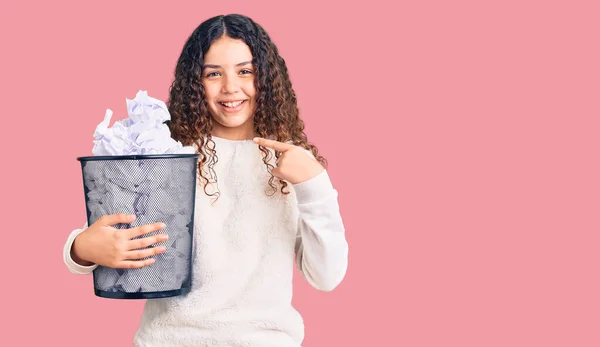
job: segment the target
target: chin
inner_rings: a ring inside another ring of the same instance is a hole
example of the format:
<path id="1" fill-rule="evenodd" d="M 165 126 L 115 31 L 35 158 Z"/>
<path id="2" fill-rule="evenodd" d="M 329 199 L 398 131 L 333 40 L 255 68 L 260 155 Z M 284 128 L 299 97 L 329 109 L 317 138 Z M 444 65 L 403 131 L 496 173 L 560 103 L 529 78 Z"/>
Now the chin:
<path id="1" fill-rule="evenodd" d="M 218 123 L 223 127 L 232 129 L 244 127 L 247 123 L 251 123 L 253 122 L 252 117 L 249 117 L 245 115 L 231 116 L 230 114 L 229 116 L 223 117 L 224 116 L 215 117 L 217 122 Z"/>
<path id="2" fill-rule="evenodd" d="M 230 128 L 235 128 L 240 127 L 247 123 L 247 122 L 251 121 L 249 118 L 245 117 L 228 117 L 226 118 L 221 118 L 220 117 L 219 122 L 222 126 Z"/>

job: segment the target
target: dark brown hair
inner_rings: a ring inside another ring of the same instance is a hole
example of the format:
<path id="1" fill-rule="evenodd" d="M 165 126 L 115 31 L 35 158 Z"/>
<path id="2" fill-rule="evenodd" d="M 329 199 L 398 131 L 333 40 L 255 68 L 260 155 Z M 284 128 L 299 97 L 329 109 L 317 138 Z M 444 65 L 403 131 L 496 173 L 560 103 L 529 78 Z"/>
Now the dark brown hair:
<path id="1" fill-rule="evenodd" d="M 292 86 L 284 59 L 279 54 L 277 48 L 263 28 L 247 16 L 232 14 L 213 17 L 200 24 L 190 36 L 184 46 L 176 66 L 174 80 L 170 89 L 170 96 L 167 103 L 171 117 L 166 123 L 169 127 L 173 138 L 186 146 L 196 144 L 200 155 L 198 166 L 199 177 L 204 184 L 204 192 L 208 194 L 206 189 L 211 179 L 216 183 L 216 174 L 213 169 L 218 159 L 211 134 L 213 121 L 209 113 L 202 83 L 202 75 L 205 55 L 213 42 L 224 35 L 236 39 L 241 39 L 248 45 L 252 53 L 255 72 L 256 103 L 257 107 L 254 116 L 254 129 L 257 136 L 295 144 L 309 150 L 323 166 L 327 165 L 326 159 L 319 155 L 316 146 L 308 143 L 304 128 L 304 124 L 299 115 L 296 96 Z M 271 152 L 262 146 L 258 146 L 263 153 L 263 161 L 270 173 L 273 167 L 270 163 Z M 272 174 L 268 183 L 273 189 L 274 194 L 277 190 Z M 285 181 L 279 180 L 282 193 L 288 194 L 284 189 L 287 185 Z M 211 177 L 206 177 L 202 169 L 205 164 Z M 276 152 L 274 157 L 278 158 L 281 154 Z M 220 194 L 216 192 L 210 196 Z"/>

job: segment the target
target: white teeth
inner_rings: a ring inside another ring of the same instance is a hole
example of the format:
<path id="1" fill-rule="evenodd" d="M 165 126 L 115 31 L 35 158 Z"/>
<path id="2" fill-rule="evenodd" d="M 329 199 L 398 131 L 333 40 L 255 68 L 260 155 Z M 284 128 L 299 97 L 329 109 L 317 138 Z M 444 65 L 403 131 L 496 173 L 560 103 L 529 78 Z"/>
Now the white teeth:
<path id="1" fill-rule="evenodd" d="M 220 103 L 227 107 L 233 108 L 238 106 L 244 101 L 238 101 L 234 102 L 230 102 Z"/>

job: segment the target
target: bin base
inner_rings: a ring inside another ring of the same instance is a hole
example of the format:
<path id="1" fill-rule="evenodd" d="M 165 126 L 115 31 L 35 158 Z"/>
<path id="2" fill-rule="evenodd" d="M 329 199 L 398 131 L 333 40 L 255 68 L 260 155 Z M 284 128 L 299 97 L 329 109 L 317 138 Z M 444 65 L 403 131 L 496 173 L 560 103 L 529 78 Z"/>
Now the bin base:
<path id="1" fill-rule="evenodd" d="M 94 289 L 96 296 L 104 298 L 121 299 L 149 299 L 164 298 L 182 295 L 189 293 L 191 289 L 191 286 L 175 290 L 168 291 L 150 292 L 137 292 L 133 293 L 121 292 L 113 292 L 103 291 L 98 289 Z"/>

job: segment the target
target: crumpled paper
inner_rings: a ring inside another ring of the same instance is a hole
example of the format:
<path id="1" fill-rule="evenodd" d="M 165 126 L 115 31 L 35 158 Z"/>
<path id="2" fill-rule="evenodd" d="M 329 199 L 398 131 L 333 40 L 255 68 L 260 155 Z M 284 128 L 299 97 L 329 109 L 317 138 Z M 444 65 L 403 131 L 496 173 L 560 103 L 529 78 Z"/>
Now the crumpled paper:
<path id="1" fill-rule="evenodd" d="M 185 146 L 171 137 L 169 127 L 163 122 L 171 118 L 166 105 L 163 101 L 148 96 L 147 91 L 139 90 L 134 100 L 126 99 L 128 118 L 115 122 L 111 128 L 109 126 L 113 111 L 107 108 L 104 119 L 97 127 L 94 133 L 94 145 L 92 152 L 95 156 L 128 155 L 167 154 L 195 154 L 195 149 L 191 146 Z"/>
<path id="2" fill-rule="evenodd" d="M 195 177 L 192 173 L 197 161 L 186 158 L 157 158 L 151 159 L 106 160 L 88 161 L 83 168 L 84 183 L 88 190 L 87 208 L 90 214 L 89 218 L 92 223 L 105 215 L 119 213 L 136 214 L 134 223 L 115 225 L 118 229 L 135 227 L 160 222 L 167 224 L 165 229 L 136 237 L 141 238 L 167 232 L 170 238 L 166 241 L 148 247 L 162 245 L 166 247 L 167 252 L 153 256 L 157 261 L 151 266 L 135 269 L 114 269 L 107 267 L 99 267 L 95 270 L 96 276 L 96 287 L 101 290 L 111 292 L 152 292 L 176 290 L 181 288 L 189 278 L 191 258 L 193 209 Z"/>
<path id="3" fill-rule="evenodd" d="M 157 260 L 153 265 L 137 269 L 115 269 L 107 267 L 98 267 L 95 271 L 97 288 L 108 292 L 142 292 L 167 291 L 179 289 L 189 280 L 190 272 L 192 241 L 192 225 L 195 178 L 193 174 L 197 161 L 190 158 L 111 158 L 107 159 L 86 161 L 83 169 L 84 183 L 88 190 L 87 208 L 90 214 L 89 218 L 92 223 L 104 215 L 119 213 L 135 214 L 137 218 L 133 223 L 117 225 L 117 229 L 130 228 L 160 221 L 166 223 L 166 229 L 141 236 L 146 237 L 166 232 L 170 237 L 167 241 L 149 246 L 165 245 L 167 252 L 153 256 Z M 132 101 L 126 98 L 128 118 L 115 122 L 113 126 L 109 127 L 113 112 L 107 108 L 104 120 L 98 125 L 94 133 L 94 146 L 92 151 L 95 156 L 148 155 L 153 154 L 195 154 L 194 147 L 183 145 L 171 138 L 170 130 L 164 122 L 171 119 L 165 102 L 148 96 L 147 92 L 140 90 Z"/>

